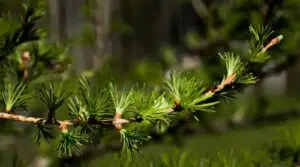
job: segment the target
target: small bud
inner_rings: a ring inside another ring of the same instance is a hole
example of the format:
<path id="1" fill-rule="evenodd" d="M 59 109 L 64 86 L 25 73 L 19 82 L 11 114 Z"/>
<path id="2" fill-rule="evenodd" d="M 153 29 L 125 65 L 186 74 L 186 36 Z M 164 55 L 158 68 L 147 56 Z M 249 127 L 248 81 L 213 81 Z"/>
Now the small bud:
<path id="1" fill-rule="evenodd" d="M 277 38 L 281 41 L 283 39 L 283 35 L 279 35 Z"/>
<path id="2" fill-rule="evenodd" d="M 63 123 L 60 124 L 59 129 L 60 129 L 62 133 L 68 133 L 68 125 L 67 124 L 63 122 Z"/>
<path id="3" fill-rule="evenodd" d="M 21 56 L 22 61 L 29 61 L 31 58 L 30 53 L 28 51 L 24 51 Z"/>

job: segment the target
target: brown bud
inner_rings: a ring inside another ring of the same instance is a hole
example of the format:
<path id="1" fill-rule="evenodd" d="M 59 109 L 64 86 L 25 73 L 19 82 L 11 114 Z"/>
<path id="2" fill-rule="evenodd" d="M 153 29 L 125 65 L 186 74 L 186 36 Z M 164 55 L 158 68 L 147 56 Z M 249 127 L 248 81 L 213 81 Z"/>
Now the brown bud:
<path id="1" fill-rule="evenodd" d="M 22 61 L 30 61 L 31 59 L 30 53 L 28 51 L 24 51 L 21 56 Z"/>
<path id="2" fill-rule="evenodd" d="M 118 120 L 121 119 L 122 119 L 122 115 L 118 113 L 116 113 L 114 117 L 113 122 L 114 125 L 118 132 L 119 131 L 122 129 L 122 123 L 119 123 Z"/>
<path id="3" fill-rule="evenodd" d="M 62 122 L 59 126 L 60 131 L 63 133 L 67 133 L 68 131 L 68 124 L 64 122 Z"/>

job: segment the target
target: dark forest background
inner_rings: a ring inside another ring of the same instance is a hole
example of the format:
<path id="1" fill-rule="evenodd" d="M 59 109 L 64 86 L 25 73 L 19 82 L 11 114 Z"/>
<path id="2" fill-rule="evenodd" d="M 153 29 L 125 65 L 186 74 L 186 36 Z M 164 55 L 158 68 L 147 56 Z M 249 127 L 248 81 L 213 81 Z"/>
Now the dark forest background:
<path id="1" fill-rule="evenodd" d="M 263 148 L 274 139 L 284 138 L 284 131 L 291 129 L 296 133 L 300 118 L 300 66 L 299 62 L 300 48 L 300 5 L 299 0 L 47 0 L 46 16 L 38 22 L 38 26 L 46 30 L 50 41 L 60 41 L 69 47 L 69 54 L 72 58 L 68 73 L 64 75 L 70 82 L 68 89 L 72 89 L 72 76 L 82 74 L 93 76 L 101 85 L 111 79 L 116 83 L 144 83 L 156 85 L 161 84 L 161 78 L 170 71 L 176 69 L 195 72 L 204 82 L 213 83 L 213 78 L 222 76 L 224 72 L 220 65 L 219 52 L 233 51 L 242 55 L 248 52 L 249 25 L 261 25 L 268 26 L 278 34 L 284 34 L 283 42 L 271 50 L 272 60 L 261 71 L 257 71 L 261 79 L 259 83 L 254 86 L 243 88 L 235 101 L 219 105 L 216 113 L 201 113 L 199 122 L 194 121 L 186 115 L 174 126 L 166 130 L 163 134 L 153 133 L 153 141 L 142 149 L 144 165 L 150 166 L 160 162 L 174 166 L 184 166 L 189 161 L 195 161 L 202 156 L 212 156 L 221 151 L 228 151 L 233 150 L 254 152 Z M 43 143 L 38 147 L 31 141 L 33 137 L 25 132 L 2 130 L 0 137 L 0 164 L 4 166 L 11 165 L 16 161 L 28 165 L 41 167 L 52 166 L 58 166 L 62 164 L 89 166 L 121 166 L 122 162 L 117 156 L 120 150 L 119 139 L 113 135 L 101 139 L 79 156 L 63 159 L 57 159 L 47 144 Z M 22 13 L 22 0 L 0 0 L 0 12 L 5 13 L 9 11 L 13 15 L 17 16 Z M 300 137 L 295 137 L 295 143 L 300 143 Z"/>

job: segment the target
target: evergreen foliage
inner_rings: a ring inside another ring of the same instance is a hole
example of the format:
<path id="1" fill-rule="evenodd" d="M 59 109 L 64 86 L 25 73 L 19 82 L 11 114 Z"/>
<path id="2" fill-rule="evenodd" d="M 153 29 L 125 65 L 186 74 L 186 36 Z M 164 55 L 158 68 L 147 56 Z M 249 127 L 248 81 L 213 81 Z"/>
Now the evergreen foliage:
<path id="1" fill-rule="evenodd" d="M 196 116 L 198 112 L 215 112 L 215 106 L 225 99 L 232 99 L 233 95 L 231 91 L 241 85 L 249 85 L 257 82 L 258 78 L 251 73 L 249 66 L 256 63 L 263 64 L 269 59 L 268 49 L 282 40 L 281 35 L 270 41 L 269 37 L 272 32 L 267 28 L 249 26 L 251 36 L 249 56 L 244 57 L 232 52 L 220 53 L 220 57 L 224 64 L 224 75 L 221 81 L 214 86 L 205 85 L 193 74 L 175 71 L 163 78 L 164 86 L 154 88 L 146 86 L 141 87 L 135 86 L 129 88 L 121 85 L 108 84 L 106 88 L 100 88 L 92 84 L 91 80 L 83 76 L 79 78 L 79 88 L 74 92 L 63 92 L 61 85 L 57 85 L 51 82 L 33 82 L 44 75 L 44 71 L 51 74 L 57 73 L 57 66 L 64 65 L 67 61 L 65 47 L 48 42 L 41 30 L 35 28 L 36 21 L 44 15 L 43 5 L 39 3 L 24 5 L 25 15 L 17 22 L 9 16 L 2 18 L 0 24 L 11 26 L 1 30 L 0 37 L 0 60 L 3 77 L 1 77 L 1 99 L 4 106 L 4 114 L 1 118 L 8 119 L 35 124 L 37 129 L 35 139 L 38 145 L 41 139 L 45 139 L 49 142 L 56 142 L 56 149 L 59 157 L 68 157 L 79 154 L 92 141 L 95 134 L 99 129 L 103 130 L 115 128 L 120 137 L 122 145 L 122 152 L 127 156 L 133 156 L 143 143 L 151 139 L 147 130 L 154 128 L 163 129 L 170 126 L 180 112 L 190 112 Z M 46 118 L 23 117 L 17 115 L 19 110 L 27 110 L 26 106 L 30 105 L 29 97 L 41 100 L 47 109 L 47 114 Z M 63 120 L 57 118 L 56 113 L 66 103 L 70 120 Z M 224 160 L 221 156 L 219 161 L 209 161 L 210 166 L 224 166 Z M 60 135 L 56 136 L 52 130 L 58 127 Z M 232 166 L 237 165 L 236 159 L 226 165 Z M 26 93 L 33 88 L 37 89 L 32 94 Z M 49 139 L 58 139 L 53 141 Z"/>

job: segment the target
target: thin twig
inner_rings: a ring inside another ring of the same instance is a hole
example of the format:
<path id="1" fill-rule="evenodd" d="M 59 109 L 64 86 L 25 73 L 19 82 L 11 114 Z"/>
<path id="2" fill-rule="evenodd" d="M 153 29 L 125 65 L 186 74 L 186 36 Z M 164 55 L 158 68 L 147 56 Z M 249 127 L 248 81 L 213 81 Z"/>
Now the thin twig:
<path id="1" fill-rule="evenodd" d="M 205 93 L 205 96 L 210 96 L 222 90 L 223 88 L 224 90 L 224 87 L 233 83 L 236 78 L 236 75 L 238 74 L 234 73 L 232 75 L 228 76 L 218 85 L 214 88 Z"/>
<path id="2" fill-rule="evenodd" d="M 138 120 L 134 118 L 128 119 L 116 119 L 98 120 L 89 120 L 85 121 L 77 119 L 71 120 L 57 120 L 56 122 L 50 123 L 47 122 L 46 119 L 42 118 L 34 117 L 28 117 L 21 115 L 15 114 L 11 114 L 2 112 L 1 114 L 0 112 L 0 119 L 5 119 L 22 122 L 26 123 L 37 124 L 41 124 L 39 123 L 46 124 L 51 124 L 61 126 L 61 129 L 63 129 L 67 127 L 68 126 L 72 126 L 82 124 L 86 122 L 91 125 L 109 125 L 124 124 L 137 121 Z"/>
<path id="3" fill-rule="evenodd" d="M 268 49 L 277 44 L 281 42 L 280 41 L 284 38 L 282 37 L 284 36 L 281 35 L 277 36 L 278 37 L 272 39 L 262 50 L 262 52 L 266 52 Z"/>
<path id="4" fill-rule="evenodd" d="M 43 120 L 43 118 L 29 117 L 24 116 L 20 115 L 11 114 L 5 113 L 0 113 L 0 118 L 3 119 L 13 120 L 16 121 L 28 123 L 36 124 L 41 120 Z"/>

